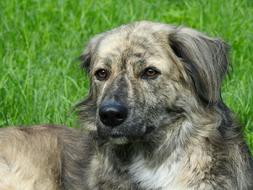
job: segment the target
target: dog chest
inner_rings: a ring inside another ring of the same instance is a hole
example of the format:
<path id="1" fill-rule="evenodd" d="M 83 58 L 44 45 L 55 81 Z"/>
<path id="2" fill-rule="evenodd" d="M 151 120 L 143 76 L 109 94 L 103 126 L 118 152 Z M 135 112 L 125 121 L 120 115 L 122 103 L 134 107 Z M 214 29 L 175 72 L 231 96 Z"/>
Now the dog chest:
<path id="1" fill-rule="evenodd" d="M 166 190 L 170 189 L 177 190 L 181 190 L 185 189 L 182 185 L 182 184 L 177 183 L 176 177 L 181 174 L 180 173 L 180 164 L 175 162 L 174 160 L 174 162 L 170 159 L 167 160 L 161 164 L 155 167 L 149 167 L 147 163 L 147 161 L 140 157 L 137 157 L 132 163 L 129 170 L 131 178 L 134 183 L 139 184 L 141 188 L 148 190 Z"/>

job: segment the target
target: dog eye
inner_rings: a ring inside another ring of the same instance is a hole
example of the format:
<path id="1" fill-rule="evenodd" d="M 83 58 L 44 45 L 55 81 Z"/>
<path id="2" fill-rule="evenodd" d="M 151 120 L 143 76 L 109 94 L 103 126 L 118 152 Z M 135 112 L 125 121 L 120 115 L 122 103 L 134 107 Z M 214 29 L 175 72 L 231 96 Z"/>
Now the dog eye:
<path id="1" fill-rule="evenodd" d="M 154 79 L 159 75 L 162 73 L 157 69 L 153 67 L 149 67 L 145 69 L 144 70 L 142 73 L 141 77 L 144 79 Z"/>
<path id="2" fill-rule="evenodd" d="M 96 75 L 97 80 L 103 81 L 107 79 L 109 75 L 109 72 L 105 69 L 100 69 L 95 72 L 95 77 Z"/>

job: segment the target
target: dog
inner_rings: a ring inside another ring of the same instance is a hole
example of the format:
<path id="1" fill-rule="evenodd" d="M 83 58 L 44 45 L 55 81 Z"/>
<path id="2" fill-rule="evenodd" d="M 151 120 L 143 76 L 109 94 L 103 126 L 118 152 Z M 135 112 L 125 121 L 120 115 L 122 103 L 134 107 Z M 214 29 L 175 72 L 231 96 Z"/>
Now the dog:
<path id="1" fill-rule="evenodd" d="M 1 129 L 0 136 L 0 187 L 7 189 L 52 189 L 85 190 L 203 190 L 248 190 L 253 189 L 253 165 L 249 150 L 243 139 L 241 126 L 236 122 L 233 115 L 221 98 L 221 83 L 228 70 L 228 46 L 222 40 L 209 37 L 193 29 L 146 21 L 141 21 L 121 26 L 96 36 L 90 40 L 81 57 L 82 66 L 90 77 L 90 88 L 87 98 L 76 106 L 82 125 L 86 132 L 82 132 L 64 127 L 50 126 L 43 126 L 28 128 L 11 128 Z M 26 188 L 18 188 L 21 183 Z"/>

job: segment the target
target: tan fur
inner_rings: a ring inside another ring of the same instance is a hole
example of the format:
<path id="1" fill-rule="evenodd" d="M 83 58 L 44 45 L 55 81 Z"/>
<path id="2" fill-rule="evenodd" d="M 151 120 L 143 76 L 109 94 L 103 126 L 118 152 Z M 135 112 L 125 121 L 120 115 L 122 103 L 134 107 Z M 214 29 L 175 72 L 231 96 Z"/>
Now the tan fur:
<path id="1" fill-rule="evenodd" d="M 21 130 L 16 128 L 8 128 L 0 130 L 0 190 L 59 190 L 60 160 L 60 156 L 61 148 L 55 135 L 53 131 L 45 127 L 38 127 L 40 126 L 34 128 Z"/>

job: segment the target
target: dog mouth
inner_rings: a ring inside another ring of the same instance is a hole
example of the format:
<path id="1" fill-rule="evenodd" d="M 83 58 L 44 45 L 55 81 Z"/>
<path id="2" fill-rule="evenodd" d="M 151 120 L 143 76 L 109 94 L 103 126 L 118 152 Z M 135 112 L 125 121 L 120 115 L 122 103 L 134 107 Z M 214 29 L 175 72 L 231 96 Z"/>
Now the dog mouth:
<path id="1" fill-rule="evenodd" d="M 109 142 L 116 145 L 120 145 L 136 142 L 141 141 L 142 138 L 147 135 L 151 133 L 155 128 L 156 127 L 145 127 L 146 129 L 144 133 L 136 134 L 132 135 L 134 134 L 129 135 L 127 134 L 115 133 L 111 133 L 109 137 Z"/>
<path id="2" fill-rule="evenodd" d="M 152 125 L 146 126 L 145 125 L 141 126 L 120 126 L 115 128 L 111 128 L 106 126 L 101 125 L 97 125 L 97 128 L 98 136 L 104 139 L 106 139 L 113 144 L 126 144 L 130 142 L 140 141 L 142 138 L 143 137 L 149 134 L 155 130 L 157 128 L 156 127 Z"/>

